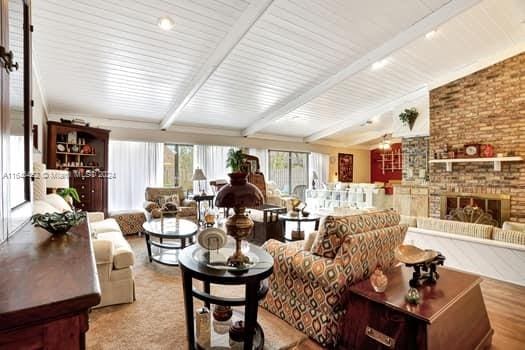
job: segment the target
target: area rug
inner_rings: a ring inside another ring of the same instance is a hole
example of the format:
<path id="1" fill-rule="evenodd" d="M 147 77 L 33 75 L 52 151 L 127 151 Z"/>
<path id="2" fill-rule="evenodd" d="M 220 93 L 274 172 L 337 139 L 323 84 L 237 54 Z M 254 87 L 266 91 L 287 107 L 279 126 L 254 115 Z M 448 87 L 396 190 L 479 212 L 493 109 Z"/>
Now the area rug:
<path id="1" fill-rule="evenodd" d="M 90 328 L 87 334 L 87 346 L 89 350 L 116 349 L 148 349 L 152 350 L 171 349 L 187 349 L 183 295 L 180 271 L 178 267 L 171 267 L 148 262 L 144 239 L 136 236 L 127 237 L 136 255 L 136 261 L 134 267 L 137 299 L 133 304 L 115 305 L 93 310 L 90 315 Z M 280 319 L 260 308 L 258 320 L 265 333 L 265 349 L 272 350 L 297 348 L 307 337 Z M 242 296 L 244 289 L 240 287 L 217 287 L 212 285 L 212 293 L 223 296 Z M 196 300 L 195 307 L 203 306 L 200 302 Z"/>

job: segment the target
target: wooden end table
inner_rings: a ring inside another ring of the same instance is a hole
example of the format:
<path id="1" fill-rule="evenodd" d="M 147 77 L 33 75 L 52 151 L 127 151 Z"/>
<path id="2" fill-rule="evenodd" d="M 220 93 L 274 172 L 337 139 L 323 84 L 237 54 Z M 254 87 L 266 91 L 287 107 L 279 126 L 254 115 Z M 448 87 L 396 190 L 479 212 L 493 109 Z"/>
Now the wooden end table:
<path id="1" fill-rule="evenodd" d="M 198 218 L 198 223 L 201 223 L 202 218 L 201 217 L 201 202 L 208 202 L 209 207 L 212 208 L 214 207 L 214 201 L 215 195 L 211 194 L 210 195 L 206 194 L 196 194 L 191 198 L 197 202 L 197 208 L 198 212 L 197 214 Z"/>
<path id="2" fill-rule="evenodd" d="M 243 273 L 235 271 L 223 270 L 212 268 L 196 260 L 193 256 L 197 249 L 202 249 L 197 244 L 186 248 L 180 253 L 179 260 L 182 274 L 187 334 L 190 349 L 197 349 L 194 325 L 194 312 L 193 297 L 202 300 L 209 309 L 210 304 L 229 306 L 245 306 L 244 318 L 245 332 L 244 350 L 258 348 L 262 344 L 254 344 L 254 336 L 257 328 L 261 328 L 257 325 L 258 303 L 268 292 L 268 284 L 263 282 L 273 273 L 273 257 L 263 249 L 249 243 L 250 252 L 258 256 L 259 263 L 252 268 Z M 227 298 L 211 295 L 210 288 L 211 283 L 222 285 L 245 285 L 245 296 L 238 298 Z M 204 290 L 202 291 L 195 288 L 192 282 L 194 278 L 203 282 Z M 223 349 L 223 347 L 215 347 L 212 344 L 211 349 Z M 233 240 L 226 245 L 233 247 Z M 264 342 L 264 335 L 260 335 L 260 337 Z"/>
<path id="3" fill-rule="evenodd" d="M 279 214 L 279 219 L 282 223 L 282 229 L 284 241 L 290 242 L 297 240 L 304 239 L 304 232 L 301 228 L 301 223 L 306 222 L 315 222 L 315 228 L 316 232 L 319 228 L 319 225 L 321 217 L 319 215 L 311 214 L 307 216 L 304 216 L 301 214 L 294 216 L 286 214 Z M 297 229 L 292 231 L 290 239 L 286 234 L 286 222 L 297 222 Z M 294 235 L 303 238 L 294 238 Z"/>
<path id="4" fill-rule="evenodd" d="M 421 295 L 421 303 L 415 307 L 404 300 L 409 287 L 408 282 L 412 276 L 412 270 L 403 266 L 394 268 L 386 274 L 389 280 L 387 290 L 383 293 L 376 293 L 367 279 L 349 287 L 347 310 L 341 325 L 341 339 L 339 345 L 340 349 L 407 349 L 484 349 L 490 347 L 493 333 L 487 314 L 480 287 L 481 279 L 477 276 L 445 268 L 438 268 L 440 277 L 435 285 L 424 285 L 418 288 Z"/>

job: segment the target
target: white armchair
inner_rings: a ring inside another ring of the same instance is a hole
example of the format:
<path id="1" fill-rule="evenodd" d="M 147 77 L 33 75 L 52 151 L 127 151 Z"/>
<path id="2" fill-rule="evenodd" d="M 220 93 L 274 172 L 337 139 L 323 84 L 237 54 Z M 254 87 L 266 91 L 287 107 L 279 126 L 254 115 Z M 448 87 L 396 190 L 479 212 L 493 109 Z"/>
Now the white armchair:
<path id="1" fill-rule="evenodd" d="M 93 244 L 98 273 L 102 294 L 101 303 L 95 307 L 126 303 L 132 303 L 135 299 L 134 278 L 133 274 L 134 254 L 129 244 L 124 237 L 117 222 L 113 219 L 104 219 L 104 214 L 96 212 L 94 213 L 88 213 L 88 219 L 91 231 L 94 236 Z"/>

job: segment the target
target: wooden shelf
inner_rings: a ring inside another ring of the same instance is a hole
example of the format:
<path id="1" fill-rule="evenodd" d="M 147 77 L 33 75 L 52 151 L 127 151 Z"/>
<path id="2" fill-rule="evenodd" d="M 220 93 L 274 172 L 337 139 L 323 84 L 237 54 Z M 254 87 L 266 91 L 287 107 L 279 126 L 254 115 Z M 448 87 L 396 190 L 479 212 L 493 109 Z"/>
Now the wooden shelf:
<path id="1" fill-rule="evenodd" d="M 56 144 L 61 144 L 75 146 L 83 146 L 87 144 L 87 143 L 82 144 L 74 143 L 70 143 L 58 141 L 56 141 Z"/>
<path id="2" fill-rule="evenodd" d="M 61 152 L 57 151 L 56 154 L 72 155 L 89 156 L 96 156 L 96 154 L 87 154 L 81 153 L 65 152 Z"/>
<path id="3" fill-rule="evenodd" d="M 101 168 L 98 166 L 86 166 L 88 165 L 80 166 L 63 166 L 61 165 L 56 168 L 60 169 L 75 168 Z"/>
<path id="4" fill-rule="evenodd" d="M 514 162 L 523 161 L 523 157 L 515 156 L 513 157 L 502 157 L 480 158 L 460 158 L 442 159 L 438 159 L 430 160 L 429 163 L 438 164 L 442 163 L 446 164 L 446 168 L 447 172 L 452 172 L 452 163 L 471 163 L 492 162 L 494 165 L 494 171 L 501 171 L 501 162 Z"/>

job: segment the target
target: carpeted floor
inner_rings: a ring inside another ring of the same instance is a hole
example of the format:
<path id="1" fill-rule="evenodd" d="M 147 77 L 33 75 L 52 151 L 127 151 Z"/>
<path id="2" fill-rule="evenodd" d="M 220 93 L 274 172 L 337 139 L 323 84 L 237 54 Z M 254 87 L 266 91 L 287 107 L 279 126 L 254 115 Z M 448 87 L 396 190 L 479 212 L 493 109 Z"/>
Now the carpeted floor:
<path id="1" fill-rule="evenodd" d="M 147 255 L 143 238 L 133 236 L 128 239 L 136 255 L 135 269 L 136 295 L 137 299 L 135 303 L 107 307 L 93 310 L 90 315 L 90 329 L 87 334 L 87 341 L 88 349 L 94 350 L 111 349 L 147 349 L 153 350 L 168 349 L 187 349 L 184 308 L 181 278 L 179 268 L 166 266 L 148 262 Z M 259 308 L 259 315 L 258 319 L 265 333 L 265 349 L 287 349 L 294 348 L 305 340 L 306 336 L 281 320 Z M 224 296 L 241 296 L 244 288 L 238 287 L 212 287 L 212 293 Z M 202 306 L 197 300 L 196 306 Z"/>

